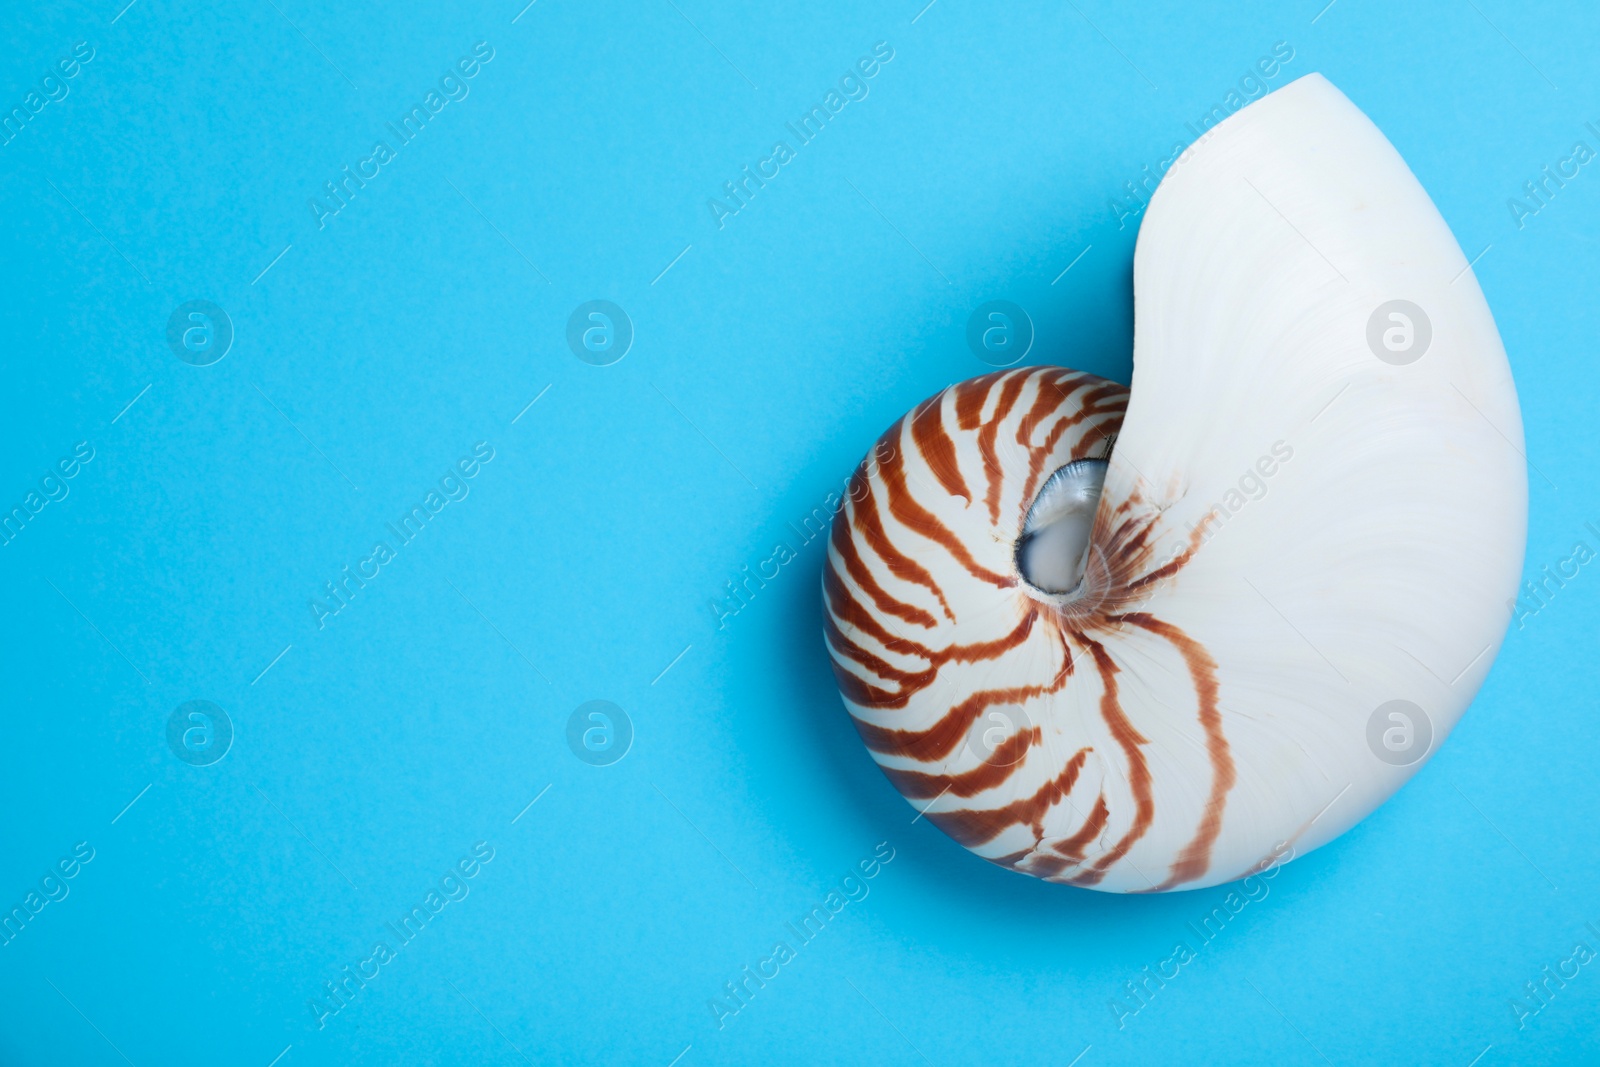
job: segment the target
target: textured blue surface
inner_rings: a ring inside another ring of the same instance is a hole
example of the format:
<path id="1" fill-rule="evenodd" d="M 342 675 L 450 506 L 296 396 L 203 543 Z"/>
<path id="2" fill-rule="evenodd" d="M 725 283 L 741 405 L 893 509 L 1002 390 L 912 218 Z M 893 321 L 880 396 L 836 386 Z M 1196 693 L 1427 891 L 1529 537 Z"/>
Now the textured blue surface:
<path id="1" fill-rule="evenodd" d="M 1029 357 L 1128 379 L 1136 214 L 1113 203 L 1281 43 L 1293 53 L 1265 84 L 1323 71 L 1387 132 L 1477 265 L 1520 387 L 1532 472 L 1529 577 L 1600 541 L 1594 371 L 1600 172 L 1590 163 L 1534 213 L 1507 204 L 1580 141 L 1600 151 L 1599 14 L 1579 3 L 1264 4 L 862 4 L 721 6 L 701 0 L 367 5 L 238 0 L 66 3 L 5 9 L 0 106 L 24 108 L 2 143 L 0 504 L 41 507 L 0 549 L 6 634 L 0 905 L 39 908 L 0 946 L 0 1064 L 152 1064 L 877 1063 L 1471 1063 L 1575 1063 L 1599 1060 L 1600 964 L 1549 981 L 1580 941 L 1600 952 L 1594 643 L 1600 583 L 1587 566 L 1513 629 L 1485 688 L 1445 748 L 1398 796 L 1342 840 L 1291 865 L 1206 941 L 1195 932 L 1227 890 L 1125 899 L 1037 883 L 980 863 L 912 813 L 875 770 L 838 703 L 820 639 L 820 547 L 804 530 L 884 425 L 937 388 L 988 369 L 965 346 L 967 316 L 985 300 L 1020 304 L 1037 328 Z M 591 299 L 619 304 L 635 330 L 625 359 L 595 367 L 568 348 L 568 315 Z M 604 767 L 575 757 L 568 718 L 588 700 L 613 701 L 632 721 L 631 749 Z M 191 351 L 166 339 L 173 309 L 197 299 L 223 308 L 235 333 L 226 355 Z M 891 53 L 810 144 L 787 131 L 879 45 Z M 707 205 L 782 140 L 792 152 L 736 214 Z M 1134 1013 L 1125 987 L 1182 941 L 1195 957 Z M 205 720 L 168 720 L 191 700 L 212 701 L 232 725 L 231 750 L 207 766 Z M 719 1016 L 710 1003 L 783 941 L 794 958 Z M 788 929 L 860 865 L 845 907 L 809 942 Z M 409 143 L 390 130 L 432 91 L 439 109 Z M 372 575 L 335 614 L 325 588 L 348 567 Z M 339 206 L 323 189 L 346 168 L 369 175 Z M 419 505 L 430 518 L 408 544 L 389 527 Z M 741 606 L 727 584 L 778 568 Z M 429 921 L 406 943 L 392 927 L 418 906 Z M 346 965 L 374 977 L 329 1001 Z"/>

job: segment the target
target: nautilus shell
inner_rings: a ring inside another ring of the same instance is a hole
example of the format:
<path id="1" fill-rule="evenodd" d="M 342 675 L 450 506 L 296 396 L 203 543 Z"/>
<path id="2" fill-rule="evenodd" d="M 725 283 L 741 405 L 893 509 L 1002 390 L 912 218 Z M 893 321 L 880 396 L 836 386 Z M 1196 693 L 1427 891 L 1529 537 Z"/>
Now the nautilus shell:
<path id="1" fill-rule="evenodd" d="M 1132 388 L 1059 367 L 1020 367 L 959 383 L 922 402 L 887 431 L 858 468 L 832 530 L 824 580 L 826 640 L 845 705 L 873 758 L 904 797 L 954 840 L 991 862 L 1044 879 L 1121 893 L 1197 888 L 1235 879 L 1330 841 L 1382 804 L 1440 745 L 1484 680 L 1504 635 L 1523 557 L 1527 503 L 1520 414 L 1505 352 L 1469 264 L 1425 192 L 1381 132 L 1325 78 L 1311 74 L 1225 119 L 1170 170 L 1152 199 L 1135 250 L 1136 325 Z"/>

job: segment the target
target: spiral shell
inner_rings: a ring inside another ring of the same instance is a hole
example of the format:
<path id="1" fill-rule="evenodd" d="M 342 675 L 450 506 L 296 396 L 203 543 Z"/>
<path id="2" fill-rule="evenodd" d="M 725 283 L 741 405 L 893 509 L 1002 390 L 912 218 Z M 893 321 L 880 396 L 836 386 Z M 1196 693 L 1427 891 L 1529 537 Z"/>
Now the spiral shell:
<path id="1" fill-rule="evenodd" d="M 1182 569 L 1189 553 L 1156 566 L 1149 538 L 1154 512 L 1135 503 L 1097 515 L 1086 598 L 1062 608 L 1021 580 L 1014 557 L 1026 513 L 1046 476 L 1072 462 L 1107 455 L 1122 423 L 1129 390 L 1115 382 L 1061 368 L 1041 367 L 990 374 L 952 387 L 919 406 L 888 431 L 851 482 L 848 507 L 834 523 L 825 580 L 828 641 L 838 681 L 861 736 L 893 784 L 912 802 L 936 801 L 926 816 L 957 841 L 994 862 L 1035 876 L 1087 886 L 1099 884 L 1157 820 L 1145 737 L 1124 708 L 1118 680 L 1123 655 L 1166 655 L 1173 670 L 1191 677 L 1196 711 L 1191 724 L 1175 723 L 1174 741 L 1197 746 L 1209 756 L 1211 786 L 1200 812 L 1161 811 L 1191 834 L 1160 890 L 1205 872 L 1235 768 L 1217 716 L 1215 662 L 1181 630 L 1139 610 L 1146 589 Z M 974 733 L 1004 730 L 1002 740 Z M 1149 638 L 1131 648 L 1136 631 Z"/>
<path id="2" fill-rule="evenodd" d="M 1503 636 L 1522 558 L 1527 508 L 1520 416 L 1499 336 L 1463 255 L 1420 186 L 1379 131 L 1327 81 L 1313 74 L 1228 118 L 1153 197 L 1135 253 L 1136 329 L 1133 388 L 1056 366 L 1013 369 L 959 383 L 920 404 L 887 431 L 856 472 L 833 527 L 823 579 L 827 645 L 844 702 L 866 746 L 894 787 L 950 837 L 990 862 L 1047 880 L 1117 892 L 1162 891 L 1223 883 L 1328 842 L 1393 794 L 1444 739 L 1482 682 Z M 1055 473 L 1107 461 L 1080 582 L 1068 595 L 1029 582 L 1020 563 L 1033 510 Z M 1400 362 L 1373 346 L 1371 323 L 1400 296 L 1426 317 L 1433 354 Z M 1427 739 L 1413 759 L 1395 760 L 1373 745 L 1375 717 L 1397 700 L 1416 710 Z"/>

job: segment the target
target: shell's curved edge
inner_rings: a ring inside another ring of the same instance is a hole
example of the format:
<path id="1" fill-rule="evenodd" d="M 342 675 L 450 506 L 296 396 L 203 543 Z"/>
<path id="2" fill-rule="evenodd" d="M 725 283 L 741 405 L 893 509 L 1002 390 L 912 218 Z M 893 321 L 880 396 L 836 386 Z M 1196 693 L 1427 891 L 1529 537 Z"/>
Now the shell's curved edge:
<path id="1" fill-rule="evenodd" d="M 1483 294 L 1447 224 L 1402 158 L 1375 125 L 1325 77 L 1311 73 L 1223 122 L 1157 189 L 1135 254 L 1136 328 L 1132 401 L 1106 485 L 1108 500 L 1139 490 L 1163 501 L 1164 541 L 1179 546 L 1185 531 L 1209 522 L 1206 544 L 1179 586 L 1161 590 L 1151 607 L 1192 628 L 1222 662 L 1225 691 L 1281 690 L 1274 721 L 1300 717 L 1301 725 L 1240 723 L 1229 731 L 1244 759 L 1264 760 L 1289 737 L 1311 752 L 1301 779 L 1242 780 L 1231 800 L 1304 853 L 1343 833 L 1393 793 L 1443 741 L 1484 680 L 1506 631 L 1526 547 L 1527 485 L 1520 409 L 1505 352 Z M 1374 755 L 1366 729 L 1376 710 L 1390 700 L 1407 700 L 1425 715 L 1432 742 L 1398 766 Z M 1254 846 L 1231 857 L 1242 870 Z"/>
<path id="2" fill-rule="evenodd" d="M 1520 418 L 1505 356 L 1483 297 L 1445 223 L 1383 135 L 1325 79 L 1312 74 L 1227 118 L 1171 170 L 1153 198 L 1135 252 L 1136 335 L 1133 389 L 1060 367 L 1014 368 L 955 385 L 920 404 L 886 432 L 855 474 L 832 528 L 823 585 L 826 639 L 846 708 L 884 774 L 934 824 L 976 854 L 1022 874 L 1114 892 L 1165 891 L 1227 882 L 1331 840 L 1388 797 L 1442 741 L 1482 682 L 1504 634 L 1521 564 L 1527 512 Z M 1028 509 L 1051 472 L 1076 459 L 1110 457 L 1081 596 L 1069 601 L 1031 588 L 1017 572 L 1016 550 Z M 1382 707 L 1409 707 L 1419 751 L 1395 753 L 1371 727 Z M 1391 302 L 1409 318 L 1411 350 L 1386 346 Z"/>

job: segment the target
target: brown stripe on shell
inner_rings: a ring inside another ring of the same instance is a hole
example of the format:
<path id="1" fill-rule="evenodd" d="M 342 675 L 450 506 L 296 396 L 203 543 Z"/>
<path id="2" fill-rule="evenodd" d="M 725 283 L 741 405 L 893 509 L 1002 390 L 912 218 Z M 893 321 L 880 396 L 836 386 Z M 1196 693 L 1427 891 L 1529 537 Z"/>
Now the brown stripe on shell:
<path id="1" fill-rule="evenodd" d="M 1025 519 L 1039 488 L 1045 472 L 1044 467 L 1064 434 L 1071 429 L 1105 415 L 1115 415 L 1119 424 L 1127 402 L 1127 391 L 1115 383 L 1107 383 L 1117 388 L 1104 394 L 1115 402 L 1105 407 L 1088 407 L 1060 419 L 1052 428 L 1046 439 L 1041 445 L 1030 448 L 1029 474 L 1021 495 L 1019 524 Z M 1071 460 L 1086 459 L 1100 442 L 1086 436 L 1072 449 Z M 1082 399 L 1087 403 L 1094 404 L 1095 393 L 1089 393 Z"/>
<path id="2" fill-rule="evenodd" d="M 823 580 L 825 600 L 832 620 L 845 622 L 869 634 L 887 649 L 898 654 L 928 657 L 932 652 L 925 646 L 887 630 L 847 588 L 831 559 L 823 569 Z"/>
<path id="3" fill-rule="evenodd" d="M 946 618 L 955 620 L 942 590 L 926 567 L 906 555 L 893 544 L 883 524 L 877 503 L 876 490 L 864 464 L 852 478 L 846 506 L 848 524 L 862 534 L 870 548 L 882 559 L 892 574 L 903 581 L 928 589 L 938 601 Z M 839 529 L 840 523 L 836 518 L 835 529 Z M 929 620 L 932 626 L 932 615 L 926 615 Z M 878 467 L 881 474 L 882 464 L 881 460 Z"/>
<path id="4" fill-rule="evenodd" d="M 904 707 L 910 698 L 933 681 L 938 669 L 948 663 L 972 663 L 995 660 L 1027 640 L 1038 618 L 1037 612 L 1030 609 L 1012 631 L 997 639 L 965 645 L 953 645 L 939 651 L 924 653 L 930 664 L 928 669 L 918 672 L 899 671 L 865 650 L 860 650 L 863 655 L 880 663 L 908 684 L 897 693 L 885 693 L 883 699 L 874 701 L 854 699 L 847 694 L 847 698 L 859 706 L 890 709 Z M 859 649 L 858 645 L 843 636 L 830 618 L 826 632 L 831 643 L 835 638 Z M 855 683 L 864 684 L 860 678 L 846 671 L 836 658 L 834 662 L 836 678 L 840 678 L 841 690 L 846 686 L 842 676 L 848 674 Z M 868 661 L 852 656 L 856 661 L 882 675 Z"/>
<path id="5" fill-rule="evenodd" d="M 955 393 L 959 429 L 974 430 L 981 426 L 982 414 L 992 387 L 1007 378 L 1028 371 L 1000 370 L 959 383 L 949 388 Z"/>
<path id="6" fill-rule="evenodd" d="M 969 550 L 944 522 L 919 503 L 908 487 L 902 460 L 898 453 L 883 460 L 878 467 L 884 483 L 890 513 L 909 530 L 939 544 L 974 577 L 1000 588 L 1008 588 L 1016 584 L 1015 576 L 1001 575 L 979 565 Z M 867 501 L 873 500 L 868 493 Z"/>
<path id="7" fill-rule="evenodd" d="M 1063 870 L 1072 865 L 1071 860 L 1051 854 L 1030 851 L 1031 860 L 1024 865 L 1019 864 L 1013 867 L 1021 872 L 1043 879 L 1052 879 Z"/>
<path id="8" fill-rule="evenodd" d="M 1019 374 L 1005 382 L 1002 386 L 995 412 L 979 430 L 978 447 L 985 464 L 987 479 L 987 490 L 985 498 L 991 524 L 998 523 L 1000 496 L 1004 474 L 995 451 L 995 441 L 1001 423 L 1011 411 L 1026 384 L 1033 375 Z"/>
<path id="9" fill-rule="evenodd" d="M 988 842 L 1013 825 L 1026 824 L 1034 827 L 1036 837 L 1043 832 L 1040 823 L 1046 811 L 1070 793 L 1084 765 L 1090 749 L 1085 748 L 1077 751 L 1060 774 L 1044 784 L 1033 794 L 996 809 L 959 809 L 941 812 L 928 812 L 926 817 L 957 842 L 969 848 Z"/>
<path id="10" fill-rule="evenodd" d="M 930 629 L 937 625 L 937 621 L 931 613 L 893 597 L 880 585 L 861 556 L 854 539 L 850 537 L 845 523 L 836 518 L 830 540 L 845 566 L 846 572 L 881 611 Z M 947 616 L 953 619 L 942 592 L 927 571 L 909 560 L 899 560 L 904 573 L 901 577 L 927 586 L 939 600 Z M 865 505 L 847 506 L 843 511 L 853 511 L 858 518 L 864 509 L 874 522 L 877 515 L 869 503 Z M 896 563 L 879 551 L 892 571 L 896 571 Z M 866 535 L 867 542 L 875 548 L 872 535 Z"/>
<path id="11" fill-rule="evenodd" d="M 1154 633 L 1170 642 L 1182 655 L 1193 679 L 1199 706 L 1199 718 L 1206 735 L 1207 749 L 1213 768 L 1213 783 L 1197 832 L 1172 865 L 1166 878 L 1156 889 L 1164 890 L 1200 877 L 1209 869 L 1212 848 L 1220 832 L 1227 795 L 1236 782 L 1236 771 L 1229 744 L 1223 732 L 1217 701 L 1218 695 L 1217 664 L 1207 651 L 1178 627 L 1142 612 L 1123 615 L 1120 619 Z"/>
<path id="12" fill-rule="evenodd" d="M 988 707 L 998 705 L 1020 703 L 1059 690 L 1070 675 L 1064 671 L 1055 683 L 1048 685 L 1022 686 L 978 691 L 956 704 L 931 727 L 925 730 L 902 730 L 883 727 L 855 718 L 857 729 L 867 747 L 875 752 L 926 762 L 944 759 L 960 744 L 966 733 Z"/>
<path id="13" fill-rule="evenodd" d="M 943 425 L 943 399 L 946 394 L 942 393 L 919 406 L 913 417 L 911 427 L 912 437 L 924 461 L 947 492 L 971 502 L 971 496 L 961 472 L 954 442 Z"/>
<path id="14" fill-rule="evenodd" d="M 1098 797 L 1095 806 L 1081 828 L 1073 835 L 1058 842 L 1053 843 L 1051 847 L 1073 862 L 1081 862 L 1084 851 L 1090 843 L 1103 831 L 1109 820 L 1109 809 L 1103 791 Z"/>
<path id="15" fill-rule="evenodd" d="M 1036 449 L 1031 443 L 1033 434 L 1039 425 L 1052 416 L 1064 418 L 1071 414 L 1064 406 L 1070 395 L 1086 384 L 1087 380 L 1078 375 L 1067 374 L 1052 376 L 1047 374 L 1037 376 L 1038 388 L 1031 407 L 1018 424 L 1014 438 L 1018 445 L 1028 449 Z"/>
<path id="16" fill-rule="evenodd" d="M 931 666 L 921 671 L 911 672 L 897 668 L 844 636 L 830 617 L 825 624 L 825 632 L 831 650 L 836 653 L 833 663 L 836 681 L 845 699 L 862 707 L 903 707 L 910 696 L 930 684 L 937 675 L 938 666 Z M 884 689 L 862 678 L 839 662 L 840 656 L 847 657 L 886 681 L 897 684 L 897 690 Z"/>
<path id="17" fill-rule="evenodd" d="M 925 799 L 949 794 L 960 797 L 970 797 L 1002 784 L 1023 765 L 1025 756 L 1030 748 L 1041 742 L 1042 728 L 1035 726 L 1030 729 L 1017 732 L 996 747 L 985 761 L 971 770 L 957 774 L 930 774 L 891 767 L 882 768 L 885 774 L 907 799 Z"/>
<path id="18" fill-rule="evenodd" d="M 1094 659 L 1102 681 L 1100 707 L 1101 715 L 1114 739 L 1123 750 L 1129 766 L 1128 781 L 1134 796 L 1136 807 L 1134 820 L 1128 831 L 1086 872 L 1075 880 L 1073 884 L 1094 885 L 1101 879 L 1108 868 L 1124 857 L 1152 824 L 1155 814 L 1150 773 L 1140 747 L 1148 742 L 1127 718 L 1121 705 L 1115 675 L 1120 671 L 1102 644 L 1080 634 L 1075 635 L 1084 645 Z"/>

